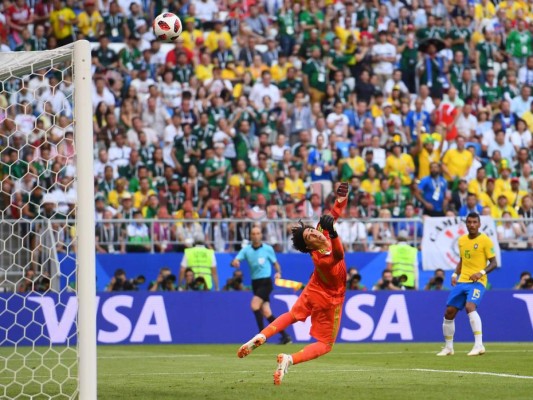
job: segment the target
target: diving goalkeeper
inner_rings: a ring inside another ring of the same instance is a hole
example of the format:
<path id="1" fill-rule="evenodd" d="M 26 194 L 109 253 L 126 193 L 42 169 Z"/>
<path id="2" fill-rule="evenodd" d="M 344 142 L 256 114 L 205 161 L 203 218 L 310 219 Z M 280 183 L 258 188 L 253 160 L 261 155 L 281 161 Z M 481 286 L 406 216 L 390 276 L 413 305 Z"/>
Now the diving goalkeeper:
<path id="1" fill-rule="evenodd" d="M 309 282 L 290 311 L 280 316 L 258 334 L 238 349 L 238 357 L 242 358 L 248 355 L 255 349 L 265 343 L 267 339 L 298 321 L 305 321 L 310 315 L 312 324 L 310 334 L 318 341 L 308 345 L 300 351 L 291 355 L 282 353 L 277 356 L 277 368 L 274 374 L 274 384 L 280 385 L 285 375 L 288 371 L 289 366 L 311 360 L 330 352 L 337 336 L 345 297 L 346 283 L 346 268 L 342 243 L 335 230 L 334 223 L 341 214 L 347 202 L 348 184 L 343 182 L 336 191 L 337 198 L 330 214 L 322 215 L 316 228 L 300 223 L 292 229 L 292 236 L 293 246 L 300 252 L 310 254 L 314 264 L 314 271 Z"/>

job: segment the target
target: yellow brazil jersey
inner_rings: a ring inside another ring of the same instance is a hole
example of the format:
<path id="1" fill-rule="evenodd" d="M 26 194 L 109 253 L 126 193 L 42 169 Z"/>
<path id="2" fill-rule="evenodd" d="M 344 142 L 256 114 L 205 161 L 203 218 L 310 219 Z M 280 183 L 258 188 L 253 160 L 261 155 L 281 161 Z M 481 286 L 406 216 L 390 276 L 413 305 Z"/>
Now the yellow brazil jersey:
<path id="1" fill-rule="evenodd" d="M 526 191 L 522 190 L 518 190 L 518 192 L 515 192 L 511 190 L 503 192 L 503 194 L 508 200 L 508 205 L 516 209 L 521 206 L 523 197 L 527 195 L 529 193 Z"/>
<path id="2" fill-rule="evenodd" d="M 528 130 L 533 131 L 533 112 L 532 112 L 529 110 L 522 115 L 522 117 L 528 126 Z"/>
<path id="3" fill-rule="evenodd" d="M 507 19 L 511 20 L 515 20 L 516 18 L 516 12 L 518 9 L 522 9 L 525 11 L 527 11 L 523 4 L 518 3 L 520 2 L 515 1 L 511 3 L 507 1 L 502 1 L 504 2 L 499 3 L 499 7 L 497 8 L 505 10 L 506 16 Z"/>
<path id="4" fill-rule="evenodd" d="M 475 5 L 475 19 L 476 21 L 480 21 L 483 19 L 491 19 L 495 17 L 496 11 L 494 4 L 492 2 L 488 1 L 486 5 L 478 4 Z"/>
<path id="5" fill-rule="evenodd" d="M 224 40 L 226 44 L 226 48 L 231 48 L 232 44 L 232 39 L 231 35 L 227 32 L 222 32 L 218 33 L 215 31 L 211 31 L 208 35 L 205 42 L 206 47 L 210 50 L 211 53 L 218 49 L 218 41 L 220 40 Z"/>
<path id="6" fill-rule="evenodd" d="M 187 49 L 192 51 L 195 49 L 196 45 L 196 41 L 199 37 L 203 39 L 203 35 L 201 31 L 197 29 L 193 29 L 193 31 L 192 32 L 186 31 L 182 32 L 181 37 L 183 40 L 183 46 Z"/>
<path id="7" fill-rule="evenodd" d="M 430 164 L 433 162 L 440 162 L 441 153 L 439 149 L 434 149 L 431 154 L 423 147 L 418 155 L 418 161 L 419 165 L 418 176 L 419 180 L 430 175 Z"/>
<path id="8" fill-rule="evenodd" d="M 287 72 L 289 68 L 293 66 L 293 64 L 289 62 L 288 62 L 284 64 L 286 65 L 281 66 L 278 64 L 273 65 L 270 69 L 271 70 L 272 80 L 275 82 L 280 82 L 286 79 Z"/>
<path id="9" fill-rule="evenodd" d="M 511 183 L 510 178 L 504 179 L 500 177 L 500 178 L 496 179 L 494 191 L 497 198 L 498 197 L 503 193 L 511 190 Z"/>
<path id="10" fill-rule="evenodd" d="M 491 216 L 496 219 L 502 218 L 504 212 L 508 212 L 511 216 L 511 218 L 518 218 L 518 214 L 514 208 L 508 205 L 504 208 L 503 209 L 497 205 L 495 205 L 491 207 Z M 501 222 L 497 223 L 501 225 Z"/>
<path id="11" fill-rule="evenodd" d="M 478 196 L 479 201 L 482 206 L 485 207 L 490 207 L 491 209 L 496 205 L 497 201 L 494 191 L 491 197 L 485 191 L 481 191 Z"/>
<path id="12" fill-rule="evenodd" d="M 352 170 L 354 175 L 363 175 L 366 170 L 366 165 L 364 160 L 361 156 L 357 156 L 352 158 L 348 157 L 343 160 L 351 169 Z"/>
<path id="13" fill-rule="evenodd" d="M 449 174 L 445 174 L 445 178 L 449 181 L 453 180 L 453 177 L 458 176 L 459 178 L 463 178 L 469 170 L 472 164 L 473 160 L 473 156 L 471 152 L 467 150 L 459 151 L 456 149 L 451 149 L 446 152 L 443 158 L 443 163 L 448 168 Z"/>
<path id="14" fill-rule="evenodd" d="M 351 30 L 350 29 L 346 29 L 338 25 L 335 29 L 335 34 L 341 41 L 343 46 L 346 46 L 348 39 L 348 38 L 351 34 L 355 39 L 358 43 L 360 39 L 360 34 L 359 30 L 355 29 Z"/>
<path id="15" fill-rule="evenodd" d="M 140 210 L 144 204 L 143 204 L 148 197 L 157 193 L 152 189 L 151 188 L 145 196 L 141 191 L 139 191 L 135 192 L 133 196 L 133 205 L 136 209 Z"/>
<path id="16" fill-rule="evenodd" d="M 71 8 L 66 7 L 59 10 L 55 10 L 50 13 L 50 22 L 52 27 L 53 35 L 58 39 L 64 39 L 73 33 L 73 29 L 72 25 L 66 24 L 62 21 L 73 21 L 76 19 L 76 15 Z"/>
<path id="17" fill-rule="evenodd" d="M 300 178 L 298 178 L 294 181 L 289 178 L 285 177 L 285 191 L 290 194 L 292 198 L 300 200 L 301 199 L 305 198 L 306 190 L 303 180 Z"/>
<path id="18" fill-rule="evenodd" d="M 492 241 L 486 234 L 482 233 L 472 240 L 468 234 L 461 236 L 458 242 L 461 260 L 462 262 L 461 273 L 457 282 L 464 283 L 471 283 L 470 276 L 483 270 L 487 265 L 489 259 L 495 257 L 495 249 Z M 487 285 L 487 275 L 483 275 L 479 281 L 485 286 Z"/>
<path id="19" fill-rule="evenodd" d="M 380 191 L 380 180 L 376 178 L 374 180 L 366 179 L 361 182 L 361 190 L 370 194 L 373 196 Z"/>
<path id="20" fill-rule="evenodd" d="M 481 193 L 486 191 L 486 179 L 484 179 L 483 183 L 481 183 L 476 179 L 472 179 L 468 184 L 468 192 L 471 193 L 476 194 L 477 197 L 480 198 Z"/>
<path id="21" fill-rule="evenodd" d="M 96 9 L 90 17 L 87 12 L 81 12 L 78 17 L 78 29 L 86 36 L 95 36 L 99 34 L 98 29 L 99 24 L 103 23 L 103 19 L 100 13 Z"/>
<path id="22" fill-rule="evenodd" d="M 202 64 L 201 64 L 196 67 L 196 69 L 195 74 L 198 79 L 199 80 L 203 82 L 204 81 L 213 77 L 212 71 L 213 69 L 213 64 L 210 64 L 206 66 Z"/>
<path id="23" fill-rule="evenodd" d="M 388 175 L 392 173 L 392 172 L 399 173 L 401 177 L 403 185 L 409 185 L 412 181 L 411 174 L 414 170 L 414 163 L 411 155 L 403 153 L 399 158 L 393 155 L 389 155 L 386 159 L 386 164 L 384 170 L 385 174 Z"/>

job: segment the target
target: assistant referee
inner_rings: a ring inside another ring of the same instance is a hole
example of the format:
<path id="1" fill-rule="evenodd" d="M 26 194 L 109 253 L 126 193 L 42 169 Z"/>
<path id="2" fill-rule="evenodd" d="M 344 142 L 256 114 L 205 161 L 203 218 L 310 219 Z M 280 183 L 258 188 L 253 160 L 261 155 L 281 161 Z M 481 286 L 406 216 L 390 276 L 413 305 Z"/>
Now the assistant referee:
<path id="1" fill-rule="evenodd" d="M 270 306 L 270 295 L 273 289 L 273 285 L 271 277 L 273 265 L 276 271 L 275 278 L 281 278 L 281 269 L 276 257 L 273 247 L 262 242 L 262 233 L 260 227 L 253 227 L 251 231 L 251 244 L 242 248 L 235 259 L 231 262 L 231 266 L 239 269 L 241 260 L 246 260 L 250 267 L 252 281 L 253 297 L 251 303 L 251 307 L 256 319 L 257 324 L 260 332 L 264 329 L 264 323 L 263 316 L 270 324 L 276 318 L 272 313 Z M 291 342 L 290 336 L 284 331 L 280 331 L 281 337 L 280 344 L 287 344 Z"/>

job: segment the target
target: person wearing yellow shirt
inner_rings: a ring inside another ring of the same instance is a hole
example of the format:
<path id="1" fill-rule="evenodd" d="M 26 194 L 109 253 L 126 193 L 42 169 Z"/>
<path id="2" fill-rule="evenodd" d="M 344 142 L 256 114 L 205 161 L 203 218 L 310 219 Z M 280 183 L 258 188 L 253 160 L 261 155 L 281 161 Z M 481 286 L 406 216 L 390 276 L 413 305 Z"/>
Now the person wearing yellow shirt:
<path id="1" fill-rule="evenodd" d="M 50 15 L 50 23 L 52 31 L 52 35 L 56 38 L 58 47 L 66 45 L 73 42 L 73 27 L 77 22 L 77 17 L 73 10 L 69 7 L 63 5 L 61 0 L 53 0 L 53 9 Z"/>
<path id="2" fill-rule="evenodd" d="M 485 19 L 489 19 L 489 20 L 494 18 L 496 14 L 496 9 L 494 5 L 491 1 L 487 0 L 481 0 L 481 2 L 475 5 L 474 13 L 474 17 L 475 21 L 479 22 Z"/>
<path id="3" fill-rule="evenodd" d="M 118 178 L 115 183 L 115 189 L 111 190 L 108 194 L 108 201 L 109 205 L 110 205 L 116 209 L 118 209 L 121 203 L 123 196 L 131 193 L 126 190 L 126 180 L 123 178 Z"/>
<path id="4" fill-rule="evenodd" d="M 245 160 L 239 160 L 236 164 L 236 173 L 232 174 L 229 180 L 229 186 L 238 191 L 236 193 L 244 194 L 242 192 L 246 193 L 250 191 L 250 186 L 246 186 L 246 182 L 250 177 L 246 170 L 247 168 Z"/>
<path id="5" fill-rule="evenodd" d="M 377 176 L 377 171 L 373 166 L 369 166 L 367 173 L 368 177 L 362 180 L 360 188 L 363 191 L 370 194 L 373 198 L 376 193 L 380 192 L 381 189 L 380 184 L 380 180 Z"/>
<path id="6" fill-rule="evenodd" d="M 435 149 L 435 140 L 432 136 L 428 134 L 418 135 L 418 141 L 416 149 L 418 160 L 418 179 L 421 179 L 425 177 L 430 175 L 430 164 L 433 162 L 440 162 L 441 152 L 441 147 Z M 443 141 L 440 141 L 440 146 L 442 146 Z"/>
<path id="7" fill-rule="evenodd" d="M 188 17 L 184 21 L 185 25 L 185 29 L 182 33 L 181 36 L 184 42 L 184 47 L 189 50 L 194 51 L 198 39 L 203 40 L 203 34 L 201 30 L 195 28 L 195 17 Z"/>
<path id="8" fill-rule="evenodd" d="M 219 44 L 218 44 L 220 40 L 225 41 L 227 48 L 231 48 L 232 44 L 232 38 L 230 33 L 222 30 L 223 26 L 222 21 L 217 20 L 214 24 L 214 30 L 209 33 L 205 41 L 205 46 L 209 49 L 211 53 L 218 49 Z"/>
<path id="9" fill-rule="evenodd" d="M 278 83 L 286 79 L 288 69 L 294 65 L 292 63 L 287 61 L 286 55 L 280 53 L 278 58 L 278 62 L 270 67 L 271 72 L 272 81 Z"/>
<path id="10" fill-rule="evenodd" d="M 139 190 L 134 193 L 133 198 L 133 205 L 137 210 L 141 210 L 147 203 L 149 196 L 155 194 L 154 190 L 150 188 L 149 178 L 141 178 L 139 185 Z"/>
<path id="11" fill-rule="evenodd" d="M 486 187 L 485 191 L 480 192 L 479 196 L 478 196 L 480 204 L 484 207 L 488 207 L 492 209 L 496 205 L 497 201 L 497 197 L 494 189 L 495 185 L 495 178 L 486 178 Z"/>
<path id="12" fill-rule="evenodd" d="M 518 210 L 521 204 L 522 204 L 522 200 L 524 196 L 528 195 L 528 192 L 524 190 L 520 190 L 520 181 L 518 177 L 512 177 L 511 180 L 511 189 L 502 193 L 508 200 L 508 204 L 516 210 Z"/>
<path id="13" fill-rule="evenodd" d="M 500 177 L 496 179 L 495 184 L 495 188 L 494 190 L 496 194 L 496 196 L 498 196 L 507 191 L 511 191 L 511 170 L 507 165 L 502 168 L 500 173 Z"/>
<path id="14" fill-rule="evenodd" d="M 78 28 L 87 40 L 91 41 L 95 41 L 100 32 L 103 28 L 103 19 L 100 13 L 96 7 L 96 4 L 95 0 L 86 0 L 84 4 L 85 9 L 79 14 L 78 19 Z"/>
<path id="15" fill-rule="evenodd" d="M 500 3 L 499 4 L 498 9 L 500 10 L 504 10 L 506 18 L 512 21 L 516 20 L 516 11 L 520 9 L 524 10 L 525 13 L 527 10 L 523 3 L 513 0 L 508 0 Z"/>
<path id="16" fill-rule="evenodd" d="M 444 176 L 448 182 L 452 182 L 465 177 L 471 167 L 473 160 L 473 156 L 471 152 L 465 149 L 465 138 L 459 135 L 456 140 L 457 148 L 448 150 L 445 154 L 442 161 L 443 165 Z"/>
<path id="17" fill-rule="evenodd" d="M 508 204 L 508 201 L 506 196 L 502 194 L 498 196 L 497 204 L 491 207 L 491 216 L 496 219 L 502 218 L 504 212 L 508 212 L 510 213 L 512 218 L 518 218 L 518 214 L 516 210 Z"/>
<path id="18" fill-rule="evenodd" d="M 349 149 L 349 156 L 340 160 L 339 165 L 340 169 L 339 173 L 341 182 L 349 181 L 353 175 L 362 176 L 366 169 L 366 165 L 364 160 L 359 154 L 359 150 L 355 144 L 350 144 Z"/>
<path id="19" fill-rule="evenodd" d="M 415 170 L 414 162 L 410 154 L 402 153 L 401 152 L 402 149 L 400 144 L 394 144 L 391 155 L 386 158 L 386 162 L 384 170 L 385 175 L 390 175 L 392 171 L 401 175 L 402 185 L 410 185 L 412 181 L 412 177 Z"/>
<path id="20" fill-rule="evenodd" d="M 377 92 L 375 95 L 375 102 L 371 107 L 371 114 L 374 119 L 383 116 L 383 109 L 387 106 L 391 106 L 391 104 L 384 101 L 384 96 L 382 92 Z"/>
<path id="21" fill-rule="evenodd" d="M 303 181 L 300 177 L 298 169 L 293 164 L 289 168 L 289 176 L 285 178 L 285 190 L 293 199 L 298 200 L 304 200 L 306 193 L 306 189 Z"/>
<path id="22" fill-rule="evenodd" d="M 200 64 L 196 67 L 195 74 L 199 81 L 203 82 L 213 77 L 213 69 L 214 65 L 211 62 L 210 56 L 207 52 L 201 55 Z"/>
<path id="23" fill-rule="evenodd" d="M 476 172 L 476 178 L 472 180 L 468 183 L 468 192 L 471 193 L 476 194 L 476 196 L 480 197 L 481 193 L 486 191 L 486 172 L 484 167 L 479 167 Z"/>
<path id="24" fill-rule="evenodd" d="M 360 38 L 360 33 L 358 29 L 347 29 L 343 27 L 339 24 L 337 23 L 334 30 L 336 36 L 341 40 L 343 47 L 346 47 L 348 40 L 349 37 L 352 36 L 355 38 L 355 42 L 359 42 Z M 348 22 L 351 24 L 351 21 Z M 345 18 L 349 18 L 348 16 Z"/>

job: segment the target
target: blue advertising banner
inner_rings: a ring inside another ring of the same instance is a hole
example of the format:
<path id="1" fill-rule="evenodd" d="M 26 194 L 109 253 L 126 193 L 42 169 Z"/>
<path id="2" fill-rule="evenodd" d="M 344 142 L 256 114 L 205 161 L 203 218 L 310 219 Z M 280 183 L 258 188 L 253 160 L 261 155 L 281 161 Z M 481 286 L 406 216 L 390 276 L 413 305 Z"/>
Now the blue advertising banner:
<path id="1" fill-rule="evenodd" d="M 222 343 L 241 343 L 256 333 L 255 321 L 249 307 L 252 294 L 248 292 L 173 292 L 169 293 L 124 292 L 120 293 L 100 293 L 97 297 L 97 339 L 99 344 Z M 348 292 L 338 336 L 338 342 L 442 342 L 442 321 L 447 292 Z M 72 344 L 76 341 L 75 326 L 77 299 L 73 295 L 57 296 L 45 295 L 9 296 L 1 294 L 0 299 L 3 309 L 0 315 L 0 346 L 27 345 Z M 524 291 L 489 291 L 485 295 L 479 311 L 483 322 L 484 341 L 533 341 L 533 293 Z M 297 299 L 298 294 L 290 291 L 275 291 L 271 305 L 276 316 L 288 311 Z M 462 312 L 458 317 L 456 325 L 456 341 L 472 341 L 472 334 L 467 316 Z M 289 331 L 295 341 L 306 342 L 311 340 L 309 333 L 310 321 L 292 325 Z"/>
<path id="2" fill-rule="evenodd" d="M 139 288 L 147 291 L 149 282 L 156 279 L 160 268 L 165 266 L 170 268 L 177 277 L 183 253 L 169 253 L 167 254 L 129 254 L 117 255 L 97 254 L 96 261 L 97 290 L 103 291 L 113 276 L 115 269 L 120 268 L 125 270 L 128 278 L 133 278 L 139 275 L 145 275 L 147 283 Z M 489 281 L 493 289 L 511 289 L 520 279 L 520 272 L 528 270 L 532 273 L 531 264 L 533 257 L 533 251 L 502 251 L 502 266 L 490 274 Z M 362 252 L 345 254 L 347 268 L 353 267 L 357 268 L 362 276 L 362 283 L 370 288 L 378 281 L 386 264 L 386 253 Z M 307 282 L 313 270 L 311 258 L 305 254 L 288 253 L 290 254 L 276 254 L 282 268 L 284 278 L 303 282 Z M 221 288 L 227 281 L 235 271 L 229 264 L 236 254 L 226 253 L 216 253 L 217 267 Z M 71 256 L 59 255 L 62 275 L 74 277 L 75 260 Z M 434 272 L 419 270 L 419 285 L 422 289 Z M 249 269 L 245 261 L 242 265 L 246 285 L 250 283 L 249 274 Z M 446 271 L 446 278 L 445 285 L 449 287 L 450 278 L 452 271 Z M 62 285 L 73 284 L 63 279 Z"/>

